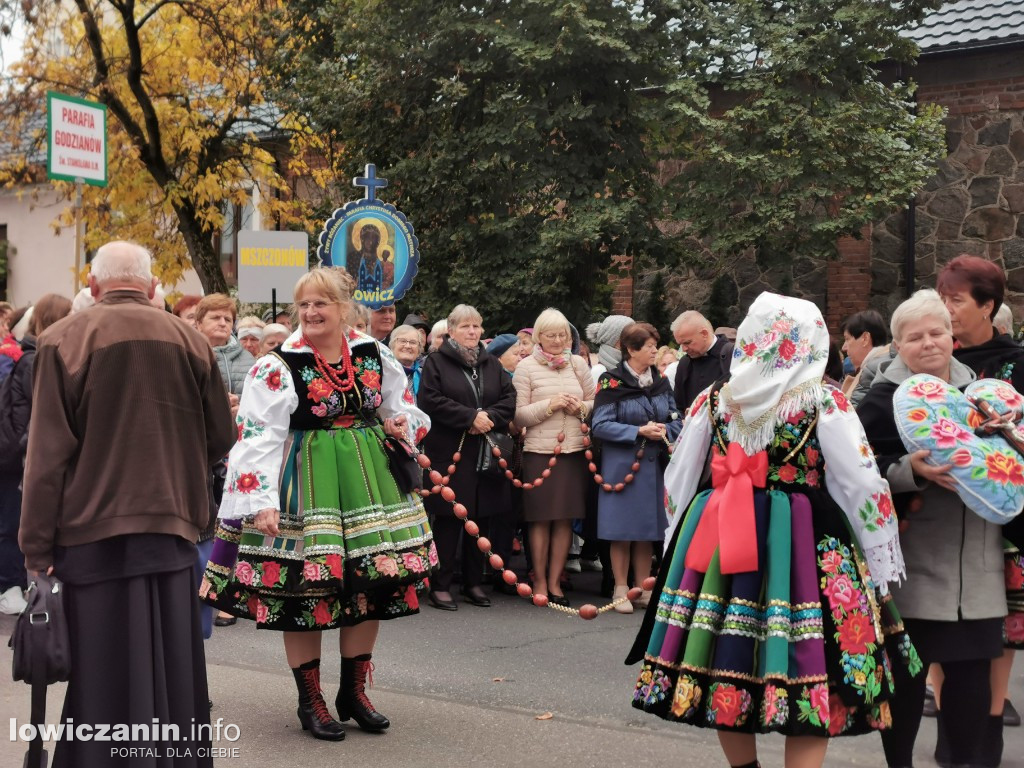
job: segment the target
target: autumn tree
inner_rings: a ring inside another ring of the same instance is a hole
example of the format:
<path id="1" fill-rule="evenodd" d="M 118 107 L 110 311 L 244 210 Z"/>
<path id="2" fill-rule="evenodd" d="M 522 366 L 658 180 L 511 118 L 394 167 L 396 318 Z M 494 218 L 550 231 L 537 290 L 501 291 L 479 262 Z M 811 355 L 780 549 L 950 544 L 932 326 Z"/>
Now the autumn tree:
<path id="1" fill-rule="evenodd" d="M 4 140 L 15 149 L 2 172 L 7 184 L 40 179 L 39 159 L 44 138 L 45 94 L 49 89 L 101 102 L 108 106 L 108 187 L 86 189 L 87 246 L 93 248 L 112 238 L 133 238 L 153 250 L 159 278 L 173 285 L 190 265 L 194 267 L 206 292 L 227 289 L 213 238 L 223 225 L 226 202 L 242 205 L 257 189 L 266 228 L 305 226 L 306 201 L 295 197 L 289 180 L 312 173 L 303 160 L 317 151 L 318 137 L 302 129 L 302 123 L 268 102 L 262 66 L 273 40 L 262 25 L 274 17 L 275 0 L 152 0 L 146 3 L 129 0 L 3 2 L 6 16 L 24 11 L 27 37 L 22 58 L 15 64 L 0 116 Z M 58 181 L 57 186 L 70 194 L 71 185 Z"/>
<path id="2" fill-rule="evenodd" d="M 668 243 L 656 225 L 662 206 L 647 141 L 658 132 L 665 103 L 645 96 L 642 89 L 663 84 L 669 76 L 664 23 L 642 9 L 644 4 L 555 0 L 493 0 L 467 3 L 448 0 L 295 0 L 286 6 L 292 45 L 279 63 L 281 102 L 308 116 L 318 130 L 337 132 L 351 158 L 351 175 L 369 161 L 392 181 L 384 196 L 410 215 L 420 239 L 422 262 L 411 301 L 441 318 L 458 302 L 468 302 L 484 309 L 486 327 L 495 331 L 527 325 L 545 305 L 559 306 L 573 321 L 589 320 L 610 306 L 608 279 L 614 256 L 658 259 Z"/>

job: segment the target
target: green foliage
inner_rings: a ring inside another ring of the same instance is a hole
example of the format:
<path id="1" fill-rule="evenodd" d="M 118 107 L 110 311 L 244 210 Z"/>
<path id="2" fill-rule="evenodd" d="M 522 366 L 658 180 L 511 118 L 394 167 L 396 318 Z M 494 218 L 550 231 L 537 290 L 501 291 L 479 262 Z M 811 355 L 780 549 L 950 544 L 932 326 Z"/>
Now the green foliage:
<path id="1" fill-rule="evenodd" d="M 864 224 L 905 205 L 934 171 L 934 163 L 944 152 L 940 109 L 930 106 L 915 108 L 912 83 L 890 80 L 917 54 L 913 44 L 898 34 L 942 0 L 908 0 L 896 3 L 861 0 L 720 1 L 683 0 L 669 4 L 686 23 L 675 28 L 675 47 L 684 76 L 665 89 L 674 113 L 669 148 L 689 161 L 671 183 L 676 219 L 689 223 L 691 233 L 706 239 L 718 256 L 737 255 L 752 247 L 766 249 L 787 259 L 797 255 L 834 256 L 838 236 L 858 233 Z"/>
<path id="2" fill-rule="evenodd" d="M 669 302 L 667 294 L 664 272 L 659 270 L 653 274 L 649 282 L 647 298 L 642 309 L 634 312 L 634 317 L 637 321 L 651 323 L 659 333 L 662 345 L 669 344 L 673 339 L 670 329 L 673 318 L 669 313 Z"/>
<path id="3" fill-rule="evenodd" d="M 467 3 L 433 0 L 300 0 L 287 4 L 295 23 L 309 27 L 306 46 L 296 50 L 293 41 L 279 63 L 282 99 L 310 117 L 315 128 L 338 136 L 353 175 L 370 161 L 392 182 L 382 196 L 408 214 L 420 239 L 422 263 L 410 300 L 436 317 L 444 317 L 456 302 L 479 305 L 488 331 L 527 326 L 544 306 L 556 305 L 579 324 L 608 310 L 611 292 L 607 280 L 613 256 L 663 259 L 668 244 L 654 223 L 662 213 L 659 188 L 653 181 L 654 162 L 644 144 L 660 130 L 668 105 L 638 90 L 670 80 L 671 59 L 665 48 L 667 22 L 629 4 L 575 0 L 499 0 Z M 339 189 L 337 203 L 353 196 L 353 190 Z"/>
<path id="4" fill-rule="evenodd" d="M 723 327 L 736 327 L 739 321 L 732 316 L 733 308 L 738 300 L 738 296 L 735 284 L 732 278 L 727 275 L 719 275 L 712 284 L 706 307 L 703 313 L 714 328 Z"/>

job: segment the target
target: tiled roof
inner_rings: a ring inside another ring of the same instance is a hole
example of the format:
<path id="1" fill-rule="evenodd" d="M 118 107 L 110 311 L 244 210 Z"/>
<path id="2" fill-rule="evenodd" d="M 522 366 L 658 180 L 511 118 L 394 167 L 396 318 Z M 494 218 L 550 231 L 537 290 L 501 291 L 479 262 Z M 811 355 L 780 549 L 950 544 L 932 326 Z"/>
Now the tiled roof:
<path id="1" fill-rule="evenodd" d="M 1024 43 L 1024 0 L 954 0 L 929 13 L 918 27 L 905 34 L 917 43 L 925 54 L 941 51 L 981 47 L 1020 41 Z"/>

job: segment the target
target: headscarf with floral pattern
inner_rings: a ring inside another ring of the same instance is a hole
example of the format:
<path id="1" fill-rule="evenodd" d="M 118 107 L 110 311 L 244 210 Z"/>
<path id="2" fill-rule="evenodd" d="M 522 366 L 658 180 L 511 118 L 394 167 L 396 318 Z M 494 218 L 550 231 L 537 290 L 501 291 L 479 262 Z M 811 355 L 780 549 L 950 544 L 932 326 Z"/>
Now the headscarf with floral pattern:
<path id="1" fill-rule="evenodd" d="M 738 442 L 750 455 L 770 445 L 777 425 L 795 413 L 815 407 L 823 397 L 822 382 L 828 356 L 829 334 L 820 312 L 814 304 L 805 300 L 764 292 L 757 297 L 738 330 L 730 371 L 730 380 L 721 390 L 720 407 L 723 414 L 728 413 L 728 435 L 730 442 Z"/>

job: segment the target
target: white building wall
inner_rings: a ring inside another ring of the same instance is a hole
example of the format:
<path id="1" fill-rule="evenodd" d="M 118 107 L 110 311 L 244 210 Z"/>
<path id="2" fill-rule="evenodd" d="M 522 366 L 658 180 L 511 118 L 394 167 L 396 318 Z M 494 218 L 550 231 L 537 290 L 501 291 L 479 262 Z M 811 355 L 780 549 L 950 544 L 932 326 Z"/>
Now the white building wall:
<path id="1" fill-rule="evenodd" d="M 6 225 L 9 247 L 7 293 L 7 301 L 17 307 L 33 303 L 46 293 L 58 293 L 73 299 L 76 292 L 75 281 L 75 233 L 73 225 L 55 230 L 52 224 L 69 205 L 69 201 L 59 199 L 57 193 L 47 184 L 22 188 L 20 197 L 15 190 L 0 190 L 0 225 Z M 199 295 L 203 293 L 197 274 L 190 269 L 179 284 L 165 290 Z"/>

